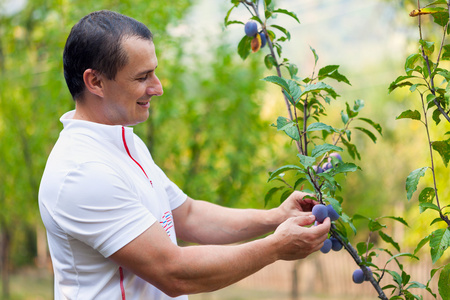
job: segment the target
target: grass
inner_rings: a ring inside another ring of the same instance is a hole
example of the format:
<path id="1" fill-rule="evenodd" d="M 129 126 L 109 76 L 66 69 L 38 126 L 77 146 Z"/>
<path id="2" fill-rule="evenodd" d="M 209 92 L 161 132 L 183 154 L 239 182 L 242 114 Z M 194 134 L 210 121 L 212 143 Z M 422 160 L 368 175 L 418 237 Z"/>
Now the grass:
<path id="1" fill-rule="evenodd" d="M 10 280 L 10 299 L 4 299 L 0 293 L 1 300 L 47 300 L 53 299 L 53 276 L 51 271 L 47 270 L 39 270 L 35 268 L 26 268 L 12 274 Z M 244 288 L 236 284 L 214 292 L 188 296 L 190 300 L 278 300 L 291 300 L 289 292 L 283 292 L 272 290 L 260 290 L 248 288 Z M 327 295 L 300 295 L 297 300 L 322 300 L 326 299 L 341 300 L 368 300 L 368 298 L 356 297 L 358 298 L 350 297 L 340 298 L 329 294 Z"/>
<path id="2" fill-rule="evenodd" d="M 53 299 L 53 277 L 51 272 L 47 270 L 40 270 L 32 268 L 28 268 L 12 273 L 10 279 L 10 295 L 9 300 L 46 300 Z M 5 300 L 3 296 L 3 291 L 0 287 L 1 292 L 0 297 Z"/>

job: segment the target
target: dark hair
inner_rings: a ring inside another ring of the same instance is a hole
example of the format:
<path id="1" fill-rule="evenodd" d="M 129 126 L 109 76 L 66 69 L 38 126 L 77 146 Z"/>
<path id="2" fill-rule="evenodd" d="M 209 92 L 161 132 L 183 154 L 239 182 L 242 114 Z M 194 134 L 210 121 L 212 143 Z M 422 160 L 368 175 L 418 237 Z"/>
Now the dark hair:
<path id="1" fill-rule="evenodd" d="M 125 37 L 135 36 L 152 41 L 153 37 L 149 29 L 143 24 L 130 17 L 112 11 L 100 10 L 92 13 L 82 18 L 72 29 L 67 39 L 63 55 L 64 76 L 70 92 L 74 100 L 81 96 L 85 88 L 83 78 L 83 74 L 85 70 L 90 68 L 103 74 L 109 79 L 114 79 L 118 71 L 126 65 L 128 57 L 121 45 Z"/>

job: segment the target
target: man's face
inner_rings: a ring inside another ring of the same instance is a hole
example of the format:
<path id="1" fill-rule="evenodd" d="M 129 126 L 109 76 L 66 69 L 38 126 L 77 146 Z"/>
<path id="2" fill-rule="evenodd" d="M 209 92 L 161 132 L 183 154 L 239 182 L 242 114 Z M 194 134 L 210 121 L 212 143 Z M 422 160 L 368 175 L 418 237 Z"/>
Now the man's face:
<path id="1" fill-rule="evenodd" d="M 118 71 L 114 80 L 110 80 L 103 78 L 104 88 L 104 95 L 102 107 L 108 123 L 111 125 L 134 125 L 146 121 L 149 115 L 150 100 L 152 96 L 159 96 L 163 94 L 162 85 L 155 73 L 158 64 L 153 42 L 135 37 L 129 37 L 122 40 L 122 46 L 128 56 L 128 63 L 119 71 Z"/>

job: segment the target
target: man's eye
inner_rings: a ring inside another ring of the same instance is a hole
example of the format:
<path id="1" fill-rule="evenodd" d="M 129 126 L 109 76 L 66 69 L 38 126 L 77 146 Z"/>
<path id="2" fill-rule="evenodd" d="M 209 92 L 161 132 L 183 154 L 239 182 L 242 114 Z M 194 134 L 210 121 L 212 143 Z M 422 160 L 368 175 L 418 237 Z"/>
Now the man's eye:
<path id="1" fill-rule="evenodd" d="M 141 77 L 136 80 L 140 81 L 144 81 L 149 77 L 147 76 L 143 77 Z"/>

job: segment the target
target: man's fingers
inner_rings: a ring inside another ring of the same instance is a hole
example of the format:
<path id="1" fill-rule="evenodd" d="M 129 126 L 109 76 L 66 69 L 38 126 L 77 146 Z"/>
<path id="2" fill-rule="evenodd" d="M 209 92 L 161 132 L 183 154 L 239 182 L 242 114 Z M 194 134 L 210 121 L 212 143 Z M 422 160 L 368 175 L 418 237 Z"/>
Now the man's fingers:
<path id="1" fill-rule="evenodd" d="M 305 226 L 310 225 L 315 221 L 315 216 L 309 213 L 294 218 L 293 220 L 297 225 L 301 226 Z"/>
<path id="2" fill-rule="evenodd" d="M 331 221 L 329 217 L 327 217 L 323 222 L 316 225 L 317 226 L 312 227 L 312 229 L 316 231 L 317 234 L 322 235 L 328 234 L 329 230 L 330 232 Z"/>

